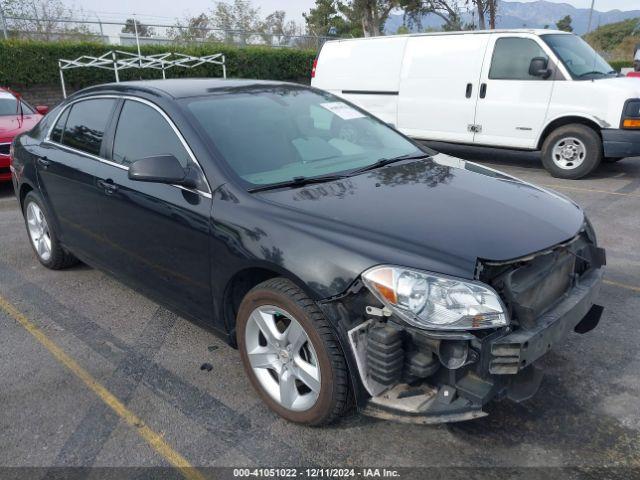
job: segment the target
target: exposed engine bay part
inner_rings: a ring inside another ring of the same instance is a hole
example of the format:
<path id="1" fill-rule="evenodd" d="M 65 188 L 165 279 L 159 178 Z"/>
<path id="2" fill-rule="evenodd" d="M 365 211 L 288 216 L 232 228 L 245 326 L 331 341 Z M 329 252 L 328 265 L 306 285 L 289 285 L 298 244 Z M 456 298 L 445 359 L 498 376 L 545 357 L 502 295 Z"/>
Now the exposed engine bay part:
<path id="1" fill-rule="evenodd" d="M 414 384 L 435 375 L 442 366 L 454 371 L 479 359 L 479 353 L 469 347 L 469 340 L 431 338 L 419 329 L 405 327 L 391 321 L 383 322 L 372 319 L 348 332 L 351 346 L 356 355 L 359 372 L 367 390 L 373 397 L 399 384 Z"/>
<path id="2" fill-rule="evenodd" d="M 332 304 L 333 312 L 357 306 L 362 316 L 352 318 L 347 333 L 362 389 L 370 395 L 358 406 L 363 413 L 376 417 L 414 423 L 437 423 L 467 420 L 485 415 L 482 408 L 493 399 L 507 398 L 519 402 L 530 399 L 539 389 L 543 373 L 538 360 L 567 337 L 570 332 L 584 333 L 593 329 L 599 322 L 603 309 L 595 303 L 601 286 L 605 260 L 604 251 L 594 246 L 584 231 L 578 237 L 546 251 L 510 262 L 479 262 L 480 280 L 493 286 L 507 306 L 512 322 L 504 327 L 473 331 L 447 331 L 422 328 L 406 323 L 399 316 L 375 315 L 379 311 L 366 308 L 376 304 L 369 290 L 362 288 L 352 290 Z"/>
<path id="3" fill-rule="evenodd" d="M 367 334 L 367 340 L 366 357 L 368 374 L 371 378 L 379 383 L 388 387 L 399 382 L 402 374 L 404 361 L 404 351 L 402 345 L 401 331 L 385 324 L 379 324 L 371 327 Z"/>
<path id="4" fill-rule="evenodd" d="M 604 250 L 597 247 L 588 240 L 586 232 L 582 232 L 571 240 L 546 251 L 523 258 L 507 262 L 480 261 L 477 270 L 478 279 L 492 286 L 503 298 L 508 309 L 512 323 L 526 329 L 534 329 L 539 322 L 539 317 L 567 296 L 567 292 L 579 284 L 581 278 L 588 270 L 599 269 L 607 263 Z"/>

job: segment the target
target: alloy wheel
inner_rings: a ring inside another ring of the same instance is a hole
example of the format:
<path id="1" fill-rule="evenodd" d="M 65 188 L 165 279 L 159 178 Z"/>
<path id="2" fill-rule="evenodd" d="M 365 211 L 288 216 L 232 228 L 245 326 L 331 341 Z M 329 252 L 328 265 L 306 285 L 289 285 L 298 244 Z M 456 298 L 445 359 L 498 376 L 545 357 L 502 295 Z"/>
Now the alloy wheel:
<path id="1" fill-rule="evenodd" d="M 51 258 L 51 253 L 52 249 L 50 232 L 48 224 L 41 208 L 33 201 L 27 205 L 27 222 L 30 238 L 38 256 L 45 262 Z"/>
<path id="2" fill-rule="evenodd" d="M 254 309 L 248 320 L 245 333 L 247 355 L 252 369 L 261 386 L 271 397 L 283 407 L 293 411 L 303 411 L 312 408 L 318 400 L 321 386 L 321 373 L 317 355 L 307 333 L 302 326 L 292 315 L 280 308 L 268 304 Z"/>

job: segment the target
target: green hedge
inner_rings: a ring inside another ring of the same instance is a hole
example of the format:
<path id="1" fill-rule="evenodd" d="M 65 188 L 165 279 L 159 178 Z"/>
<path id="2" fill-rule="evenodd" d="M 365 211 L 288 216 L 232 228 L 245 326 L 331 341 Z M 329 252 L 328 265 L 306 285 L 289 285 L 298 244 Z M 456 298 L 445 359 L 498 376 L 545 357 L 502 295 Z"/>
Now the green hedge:
<path id="1" fill-rule="evenodd" d="M 221 44 L 207 44 L 193 46 L 165 45 L 143 46 L 141 50 L 143 54 L 163 53 L 169 51 L 199 56 L 222 53 L 226 56 L 227 77 L 285 80 L 303 82 L 309 82 L 312 64 L 316 54 L 313 50 L 261 47 L 256 46 L 238 47 Z M 11 40 L 0 42 L 0 85 L 18 85 L 27 86 L 39 84 L 59 84 L 58 59 L 74 59 L 82 55 L 100 56 L 111 49 L 136 52 L 136 47 L 125 47 L 83 42 L 43 42 Z M 113 72 L 96 68 L 65 70 L 65 81 L 71 86 L 77 88 L 115 80 Z M 217 65 L 203 65 L 194 69 L 172 68 L 167 71 L 167 78 L 176 77 L 222 77 L 221 67 Z M 161 78 L 161 71 L 129 69 L 120 72 L 120 80 Z"/>
<path id="2" fill-rule="evenodd" d="M 613 60 L 615 61 L 610 61 L 609 63 L 615 70 L 619 71 L 623 68 L 628 68 L 633 67 L 633 63 L 632 61 L 622 60 Z"/>

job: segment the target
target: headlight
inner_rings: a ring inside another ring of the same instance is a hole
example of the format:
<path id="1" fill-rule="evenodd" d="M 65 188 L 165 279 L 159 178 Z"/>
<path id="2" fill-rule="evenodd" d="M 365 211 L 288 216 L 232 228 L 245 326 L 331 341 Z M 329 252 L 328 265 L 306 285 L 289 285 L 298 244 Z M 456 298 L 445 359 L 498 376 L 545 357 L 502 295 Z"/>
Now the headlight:
<path id="1" fill-rule="evenodd" d="M 625 105 L 622 121 L 622 125 L 621 125 L 623 129 L 640 129 L 640 99 L 636 100 L 628 100 Z"/>
<path id="2" fill-rule="evenodd" d="M 465 330 L 501 327 L 509 323 L 505 309 L 497 293 L 488 286 L 481 283 L 394 266 L 380 266 L 367 270 L 362 276 L 365 284 L 377 298 L 408 323 L 420 328 L 448 330 Z"/>

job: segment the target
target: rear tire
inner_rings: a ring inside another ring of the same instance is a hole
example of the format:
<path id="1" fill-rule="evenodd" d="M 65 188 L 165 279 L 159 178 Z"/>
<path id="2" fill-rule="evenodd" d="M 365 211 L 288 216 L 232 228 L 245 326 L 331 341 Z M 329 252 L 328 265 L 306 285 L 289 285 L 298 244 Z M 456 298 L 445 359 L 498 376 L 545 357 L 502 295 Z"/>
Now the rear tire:
<path id="1" fill-rule="evenodd" d="M 237 315 L 237 341 L 245 371 L 253 386 L 267 406 L 282 417 L 292 422 L 313 426 L 328 424 L 340 418 L 350 406 L 350 387 L 345 359 L 331 327 L 313 300 L 307 297 L 303 291 L 286 278 L 275 278 L 264 282 L 252 289 L 243 299 Z"/>
<path id="2" fill-rule="evenodd" d="M 602 161 L 602 142 L 600 136 L 594 129 L 582 124 L 570 124 L 558 128 L 550 133 L 544 141 L 542 149 L 542 161 L 545 168 L 553 177 L 568 179 L 578 179 L 584 177 L 594 171 Z"/>
<path id="3" fill-rule="evenodd" d="M 56 270 L 67 268 L 80 262 L 75 257 L 61 246 L 50 216 L 40 196 L 36 192 L 32 191 L 25 196 L 23 204 L 23 214 L 31 246 L 41 264 L 49 269 Z"/>

